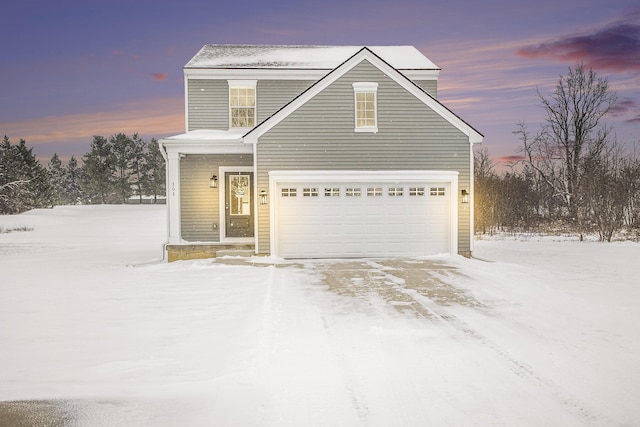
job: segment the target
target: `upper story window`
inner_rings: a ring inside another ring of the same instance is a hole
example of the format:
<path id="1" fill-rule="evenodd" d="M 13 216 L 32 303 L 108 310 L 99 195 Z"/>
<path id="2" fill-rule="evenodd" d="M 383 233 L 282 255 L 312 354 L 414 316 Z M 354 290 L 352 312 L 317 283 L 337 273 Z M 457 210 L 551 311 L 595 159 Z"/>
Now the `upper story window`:
<path id="1" fill-rule="evenodd" d="M 353 84 L 355 99 L 355 132 L 377 132 L 377 92 L 378 84 L 374 82 L 358 82 Z"/>
<path id="2" fill-rule="evenodd" d="M 256 124 L 256 80 L 229 80 L 229 90 L 230 128 L 253 128 Z"/>

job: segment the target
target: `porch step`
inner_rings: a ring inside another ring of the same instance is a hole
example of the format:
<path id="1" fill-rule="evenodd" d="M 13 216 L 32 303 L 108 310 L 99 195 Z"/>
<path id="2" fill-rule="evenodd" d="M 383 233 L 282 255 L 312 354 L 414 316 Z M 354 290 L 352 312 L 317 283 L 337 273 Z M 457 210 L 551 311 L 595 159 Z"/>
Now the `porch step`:
<path id="1" fill-rule="evenodd" d="M 216 251 L 216 257 L 232 256 L 233 257 L 251 257 L 255 255 L 255 251 L 254 250 L 232 249 L 223 249 Z"/>

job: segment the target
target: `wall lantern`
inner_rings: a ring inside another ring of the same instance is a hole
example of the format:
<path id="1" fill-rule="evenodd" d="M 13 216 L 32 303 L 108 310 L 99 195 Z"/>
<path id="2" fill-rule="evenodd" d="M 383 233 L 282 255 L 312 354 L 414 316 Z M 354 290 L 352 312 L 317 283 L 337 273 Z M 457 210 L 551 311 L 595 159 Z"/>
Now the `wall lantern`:
<path id="1" fill-rule="evenodd" d="M 210 181 L 210 188 L 217 188 L 217 184 L 218 178 L 215 174 L 211 176 Z"/>
<path id="2" fill-rule="evenodd" d="M 462 203 L 469 203 L 469 194 L 466 188 L 461 190 L 462 198 Z"/>
<path id="3" fill-rule="evenodd" d="M 259 194 L 260 200 L 260 205 L 266 205 L 268 202 L 268 195 L 266 191 L 265 189 L 261 190 Z"/>

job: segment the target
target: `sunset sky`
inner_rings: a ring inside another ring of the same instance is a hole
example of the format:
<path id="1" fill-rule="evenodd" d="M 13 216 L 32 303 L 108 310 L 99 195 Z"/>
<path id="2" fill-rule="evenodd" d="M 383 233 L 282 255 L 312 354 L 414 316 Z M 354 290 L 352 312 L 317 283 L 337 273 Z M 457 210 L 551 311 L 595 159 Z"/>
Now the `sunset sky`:
<path id="1" fill-rule="evenodd" d="M 120 132 L 158 138 L 184 132 L 184 87 L 181 67 L 206 43 L 370 45 L 414 45 L 441 68 L 438 99 L 485 135 L 483 145 L 498 162 L 518 154 L 519 140 L 512 133 L 522 120 L 534 131 L 544 119 L 535 88 L 548 95 L 560 76 L 580 60 L 608 78 L 620 101 L 607 121 L 615 127 L 618 139 L 631 147 L 640 140 L 640 7 L 637 0 L 540 0 L 536 1 L 500 0 L 450 0 L 439 2 L 419 0 L 352 1 L 346 0 L 258 2 L 186 0 L 24 0 L 4 3 L 1 8 L 0 67 L 0 136 L 6 135 L 15 143 L 24 138 L 45 164 L 55 151 L 64 159 L 86 153 L 94 135 L 108 136 Z"/>

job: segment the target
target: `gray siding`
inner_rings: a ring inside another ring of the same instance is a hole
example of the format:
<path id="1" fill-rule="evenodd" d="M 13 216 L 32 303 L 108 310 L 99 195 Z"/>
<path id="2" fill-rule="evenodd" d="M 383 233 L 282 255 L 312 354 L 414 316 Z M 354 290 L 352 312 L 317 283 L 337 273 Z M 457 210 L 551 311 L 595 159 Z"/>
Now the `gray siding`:
<path id="1" fill-rule="evenodd" d="M 468 137 L 368 62 L 364 61 L 289 116 L 260 138 L 257 149 L 258 161 L 258 191 L 268 188 L 268 171 L 275 170 L 451 170 L 460 172 L 459 181 L 460 188 L 469 188 L 470 148 Z M 378 133 L 354 133 L 354 98 L 352 82 L 371 81 L 378 83 Z M 261 254 L 269 252 L 269 206 L 259 206 L 258 250 Z M 459 204 L 459 251 L 469 250 L 469 204 Z"/>
<path id="2" fill-rule="evenodd" d="M 270 80 L 258 80 L 257 85 L 257 103 L 258 123 L 266 119 L 295 98 L 313 84 L 313 81 Z"/>
<path id="3" fill-rule="evenodd" d="M 413 81 L 426 92 L 430 94 L 433 97 L 437 99 L 437 81 L 435 80 L 424 80 L 420 81 Z"/>
<path id="4" fill-rule="evenodd" d="M 228 84 L 226 80 L 216 80 L 194 79 L 188 81 L 187 87 L 188 95 L 188 122 L 187 129 L 190 131 L 200 129 L 228 129 L 229 125 L 229 106 L 228 102 L 229 94 Z"/>
<path id="5" fill-rule="evenodd" d="M 188 81 L 188 130 L 207 129 L 218 129 L 225 130 L 229 128 L 229 88 L 227 79 L 193 79 Z M 314 81 L 266 80 L 258 80 L 257 85 L 257 103 L 258 123 L 270 116 L 309 87 Z"/>
<path id="6" fill-rule="evenodd" d="M 183 240 L 191 242 L 220 242 L 219 230 L 220 226 L 219 203 L 219 189 L 210 188 L 209 184 L 211 175 L 215 173 L 217 175 L 219 166 L 253 166 L 252 154 L 238 155 L 187 155 L 180 160 L 180 192 L 181 214 L 181 236 Z"/>

